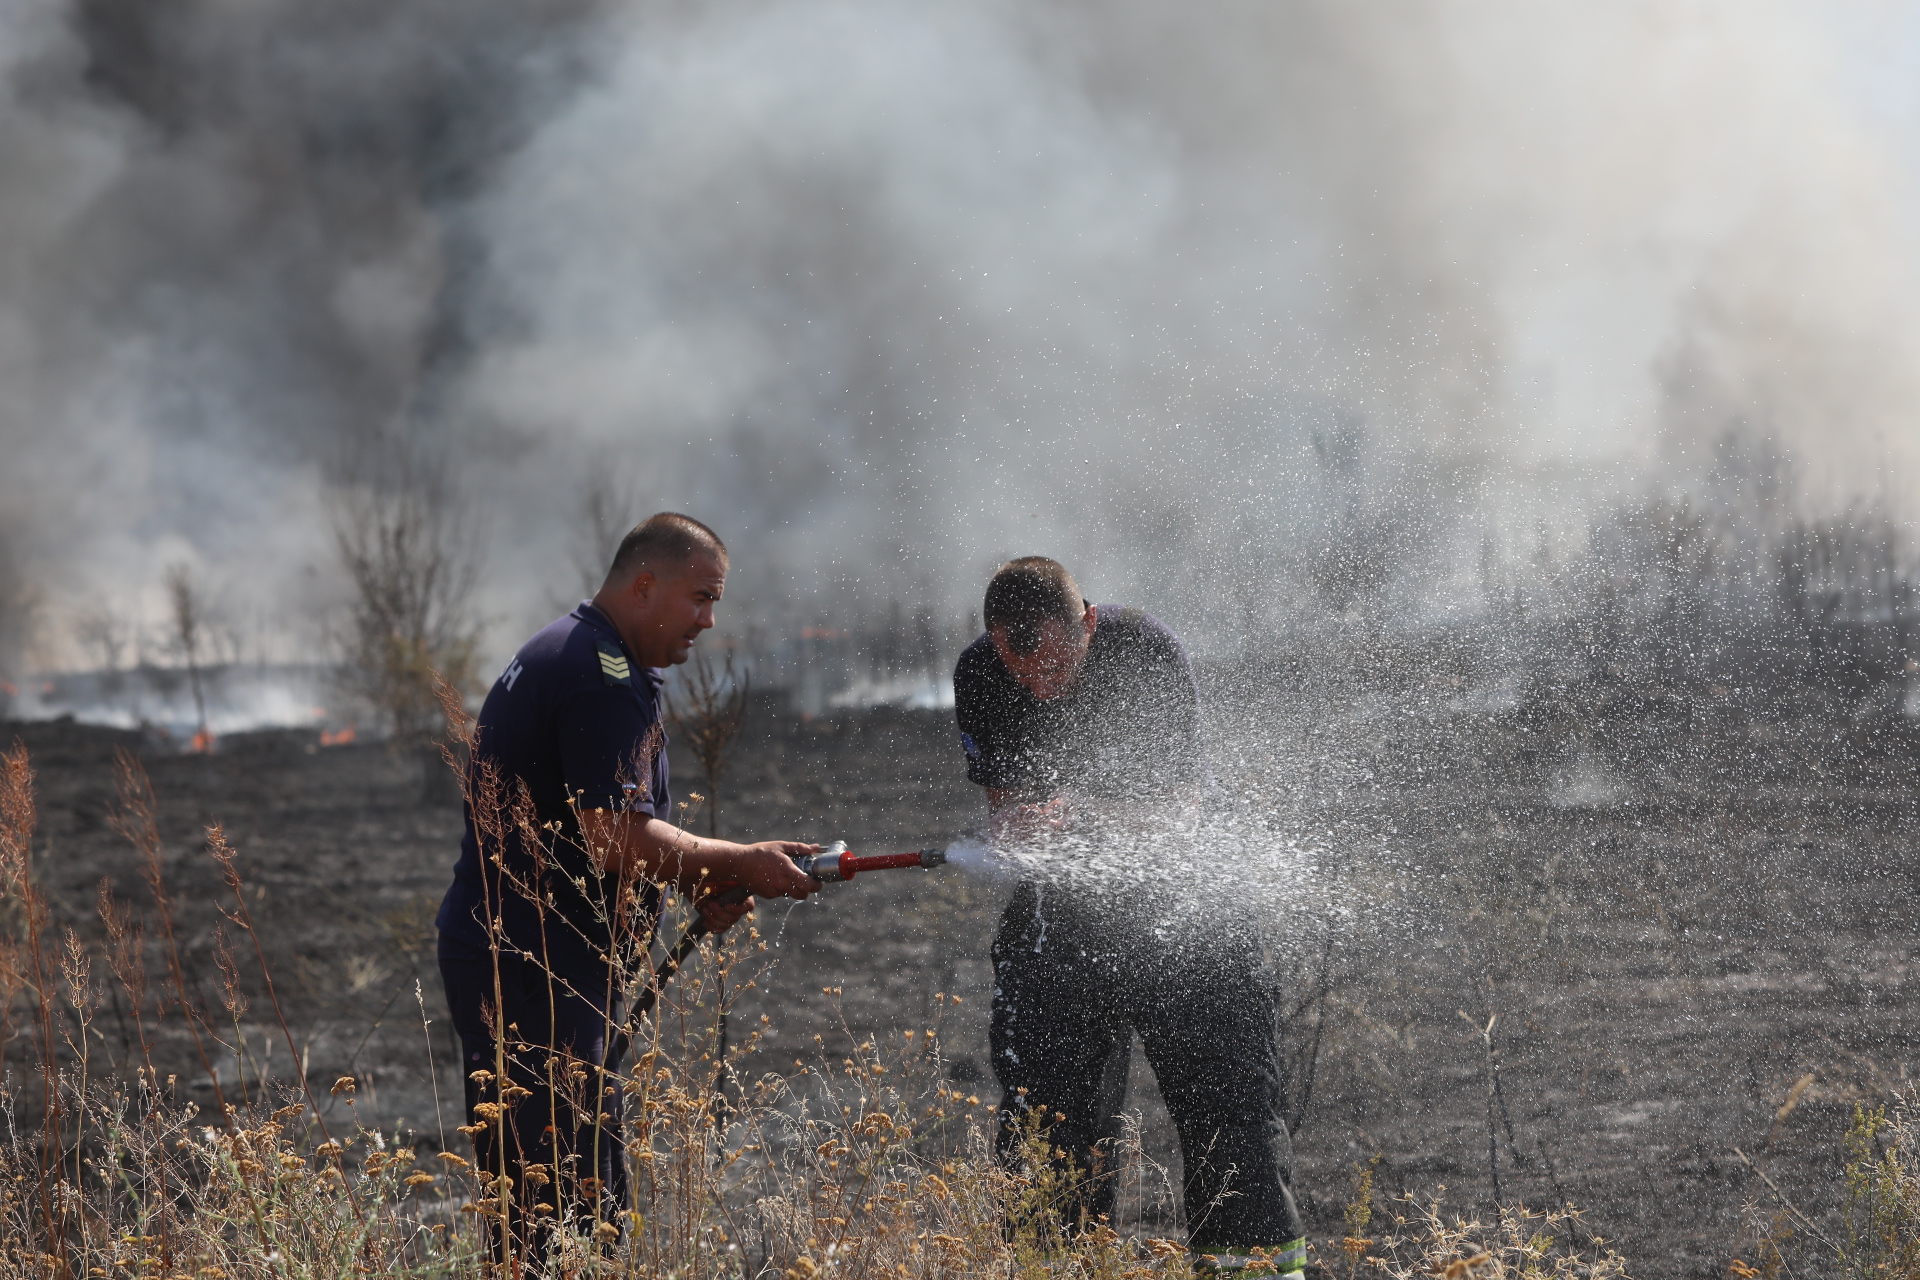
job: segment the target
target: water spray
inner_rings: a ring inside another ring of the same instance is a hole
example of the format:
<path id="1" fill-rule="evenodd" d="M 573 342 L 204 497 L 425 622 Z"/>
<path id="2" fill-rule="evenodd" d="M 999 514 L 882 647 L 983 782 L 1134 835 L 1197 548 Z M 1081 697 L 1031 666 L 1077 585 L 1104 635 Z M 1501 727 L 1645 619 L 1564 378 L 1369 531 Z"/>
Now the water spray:
<path id="1" fill-rule="evenodd" d="M 858 873 L 911 868 L 931 869 L 947 862 L 946 850 L 928 849 L 896 854 L 857 855 L 850 852 L 845 841 L 833 841 L 817 853 L 803 856 L 795 861 L 798 868 L 824 886 L 853 880 Z M 662 989 L 712 929 L 703 915 L 690 923 L 674 946 L 656 968 L 650 987 L 636 998 L 633 1013 L 637 1016 L 649 1012 Z M 711 901 L 717 905 L 742 903 L 749 895 L 747 886 L 737 885 L 713 895 Z"/>

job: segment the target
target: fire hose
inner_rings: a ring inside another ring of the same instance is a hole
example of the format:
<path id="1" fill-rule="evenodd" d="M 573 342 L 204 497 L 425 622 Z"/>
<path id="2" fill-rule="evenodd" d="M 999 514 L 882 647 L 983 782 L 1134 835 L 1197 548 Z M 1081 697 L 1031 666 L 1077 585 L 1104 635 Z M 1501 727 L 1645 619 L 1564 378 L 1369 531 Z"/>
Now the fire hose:
<path id="1" fill-rule="evenodd" d="M 930 849 L 894 854 L 858 855 L 849 852 L 845 841 L 835 841 L 816 853 L 795 860 L 800 870 L 825 886 L 850 881 L 862 872 L 911 868 L 931 869 L 946 862 L 944 850 Z M 651 1010 L 663 988 L 712 929 L 704 917 L 696 917 L 655 969 L 651 985 L 634 1000 L 633 1016 L 642 1016 Z M 737 885 L 721 891 L 706 900 L 716 904 L 737 904 L 750 896 L 746 885 Z"/>

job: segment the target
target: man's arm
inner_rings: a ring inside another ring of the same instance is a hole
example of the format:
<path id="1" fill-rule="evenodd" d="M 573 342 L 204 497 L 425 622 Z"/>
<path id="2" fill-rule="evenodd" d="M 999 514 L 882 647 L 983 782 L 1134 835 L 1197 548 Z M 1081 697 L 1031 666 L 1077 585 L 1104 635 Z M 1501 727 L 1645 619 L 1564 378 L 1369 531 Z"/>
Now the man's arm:
<path id="1" fill-rule="evenodd" d="M 745 884 L 751 894 L 804 897 L 819 886 L 790 860 L 817 847 L 796 842 L 768 842 L 751 846 L 698 837 L 659 819 L 651 812 L 651 789 L 640 792 L 649 802 L 616 809 L 617 797 L 633 794 L 625 783 L 639 778 L 641 787 L 651 787 L 658 730 L 626 688 L 596 685 L 564 702 L 556 714 L 563 775 L 575 802 L 587 851 L 596 867 L 625 879 L 672 883 L 690 894 L 724 884 Z M 717 905 L 709 901 L 701 909 L 713 929 L 722 929 L 752 909 L 752 903 Z M 635 760 L 635 744 L 643 744 Z"/>
<path id="2" fill-rule="evenodd" d="M 1006 748 L 1003 725 L 995 713 L 995 691 L 991 677 L 971 648 L 957 663 L 954 675 L 955 711 L 967 765 L 968 780 L 982 787 L 988 800 L 990 827 L 998 834 L 1015 839 L 1034 834 L 1046 826 L 1058 827 L 1063 816 L 1057 799 L 1034 804 L 1031 769 Z"/>
<path id="3" fill-rule="evenodd" d="M 968 780 L 985 789 L 991 815 L 1018 804 L 1016 785 L 1025 779 L 1018 777 L 1001 740 L 1003 728 L 992 711 L 994 694 L 989 676 L 981 670 L 972 647 L 957 661 L 953 679 L 956 718 L 966 759 Z"/>
<path id="4" fill-rule="evenodd" d="M 748 845 L 698 836 L 646 814 L 594 809 L 579 814 L 590 854 L 602 868 L 623 878 L 670 882 L 691 895 L 704 884 L 738 883 L 758 896 L 805 898 L 821 885 L 798 868 L 792 859 L 819 850 L 817 845 L 786 841 L 769 841 Z M 741 904 L 702 906 L 702 912 L 717 932 L 752 910 L 752 898 Z"/>

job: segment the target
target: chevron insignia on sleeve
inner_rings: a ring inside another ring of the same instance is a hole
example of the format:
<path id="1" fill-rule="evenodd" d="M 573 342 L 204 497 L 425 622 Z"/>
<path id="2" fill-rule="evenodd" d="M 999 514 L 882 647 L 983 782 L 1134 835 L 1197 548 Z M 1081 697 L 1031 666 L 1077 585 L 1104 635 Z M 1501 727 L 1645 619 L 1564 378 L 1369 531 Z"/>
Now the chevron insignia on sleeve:
<path id="1" fill-rule="evenodd" d="M 611 644 L 601 643 L 598 647 L 598 658 L 605 683 L 612 685 L 624 685 L 631 687 L 631 669 L 629 661 L 621 651 Z"/>

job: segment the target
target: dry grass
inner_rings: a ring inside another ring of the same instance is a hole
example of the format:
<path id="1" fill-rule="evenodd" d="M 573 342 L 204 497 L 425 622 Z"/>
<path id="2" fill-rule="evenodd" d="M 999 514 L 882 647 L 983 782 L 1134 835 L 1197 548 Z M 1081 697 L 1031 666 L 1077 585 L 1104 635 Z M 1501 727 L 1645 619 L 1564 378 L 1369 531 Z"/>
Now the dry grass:
<path id="1" fill-rule="evenodd" d="M 91 949 L 70 931 L 55 938 L 34 872 L 34 780 L 24 749 L 13 749 L 0 779 L 0 998 L 0 1043 L 30 1042 L 28 1060 L 7 1063 L 9 1089 L 0 1096 L 0 1277 L 270 1277 L 499 1274 L 487 1247 L 489 1226 L 521 1238 L 516 1224 L 546 1205 L 561 1168 L 474 1168 L 462 1150 L 440 1150 L 438 1137 L 358 1124 L 353 1080 L 263 1079 L 237 1031 L 252 1002 L 278 1007 L 231 848 L 217 826 L 206 837 L 230 896 L 217 956 L 220 1008 L 203 1007 L 176 943 L 151 790 L 136 760 L 122 757 L 117 828 L 138 850 L 153 900 L 145 916 L 101 886 L 103 945 Z M 725 1096 L 716 1086 L 730 1062 L 759 1049 L 758 1031 L 723 1055 L 717 1033 L 726 991 L 751 990 L 767 944 L 747 928 L 664 992 L 652 1015 L 624 1027 L 637 1047 L 625 1069 L 602 1078 L 590 1064 L 571 1064 L 553 1086 L 587 1096 L 614 1089 L 625 1113 L 598 1136 L 618 1145 L 631 1181 L 630 1203 L 596 1218 L 561 1217 L 553 1248 L 517 1259 L 523 1274 L 559 1277 L 1037 1277 L 1187 1277 L 1194 1269 L 1182 1244 L 1131 1230 L 1143 1207 L 1174 1195 L 1167 1173 L 1143 1159 L 1136 1136 L 1121 1152 L 1123 1222 L 1070 1222 L 1076 1180 L 1037 1121 L 1011 1166 L 991 1158 L 991 1102 L 948 1082 L 940 1023 L 955 1001 L 935 995 L 923 1023 L 888 1040 L 817 1038 L 811 1056 Z M 1577 1247 L 1570 1211 L 1538 1217 L 1511 1210 L 1489 1224 L 1447 1219 L 1436 1204 L 1376 1204 L 1367 1180 L 1348 1214 L 1348 1244 L 1328 1240 L 1322 1263 L 1347 1276 L 1620 1276 L 1619 1260 L 1589 1237 Z M 96 1016 L 109 999 L 130 1012 L 137 1057 L 131 1074 L 96 1078 L 89 1050 Z M 179 1080 L 155 1069 L 153 1045 L 184 1023 L 215 1091 L 211 1107 L 185 1101 Z M 473 779 L 491 845 L 533 821 L 525 803 L 479 769 Z M 511 1123 L 512 1088 L 470 1120 L 470 1131 Z M 316 1090 L 346 1103 L 349 1124 L 328 1129 Z M 523 1046 L 499 1042 L 495 1071 Z M 301 1056 L 282 1020 L 291 1061 Z"/>
<path id="2" fill-rule="evenodd" d="M 0 1277 L 469 1275 L 487 1269 L 485 1224 L 512 1226 L 521 1191 L 539 1192 L 560 1170 L 476 1170 L 459 1150 L 431 1151 L 433 1138 L 354 1124 L 330 1132 L 307 1080 L 261 1081 L 235 1031 L 249 1008 L 241 971 L 257 966 L 252 985 L 278 1006 L 230 847 L 217 826 L 206 837 L 231 894 L 217 955 L 221 1009 L 202 1007 L 176 941 L 151 790 L 136 760 L 122 757 L 117 827 L 139 852 L 154 902 L 150 920 L 103 887 L 98 904 L 107 941 L 96 952 L 71 933 L 52 939 L 34 867 L 33 773 L 23 748 L 6 754 L 0 798 L 0 996 L 32 1047 L 31 1068 L 0 1101 Z M 717 1101 L 716 979 L 731 969 L 734 990 L 749 989 L 763 942 L 749 931 L 667 993 L 653 1017 L 628 1026 L 640 1045 L 629 1068 L 607 1082 L 625 1097 L 624 1126 L 606 1135 L 622 1144 L 633 1187 L 630 1208 L 604 1220 L 562 1222 L 552 1254 L 526 1261 L 526 1273 L 574 1276 L 1015 1275 L 1033 1271 L 1107 1277 L 1185 1273 L 1177 1245 L 1126 1241 L 1108 1226 L 1070 1233 L 1058 1215 L 1069 1187 L 1036 1129 L 1028 1171 L 1002 1169 L 988 1157 L 988 1104 L 944 1083 L 937 997 L 927 1024 L 889 1044 L 860 1041 L 750 1085 L 738 1101 Z M 131 1016 L 139 1056 L 130 1079 L 93 1079 L 88 1050 L 109 983 Z M 154 1068 L 153 1045 L 184 1021 L 217 1100 L 205 1110 L 182 1098 L 181 1081 Z M 514 1099 L 473 1118 L 475 1126 L 506 1124 Z M 341 1077 L 329 1090 L 351 1107 L 355 1081 Z M 528 821 L 523 805 L 504 804 L 499 823 Z"/>
<path id="3" fill-rule="evenodd" d="M 1815 1222 L 1768 1180 L 1769 1201 L 1751 1206 L 1753 1248 L 1729 1270 L 1741 1280 L 1761 1280 L 1814 1274 L 1863 1279 L 1920 1280 L 1920 1099 L 1910 1092 L 1896 1096 L 1891 1104 L 1870 1110 L 1856 1103 L 1845 1141 L 1844 1197 L 1837 1227 Z"/>

